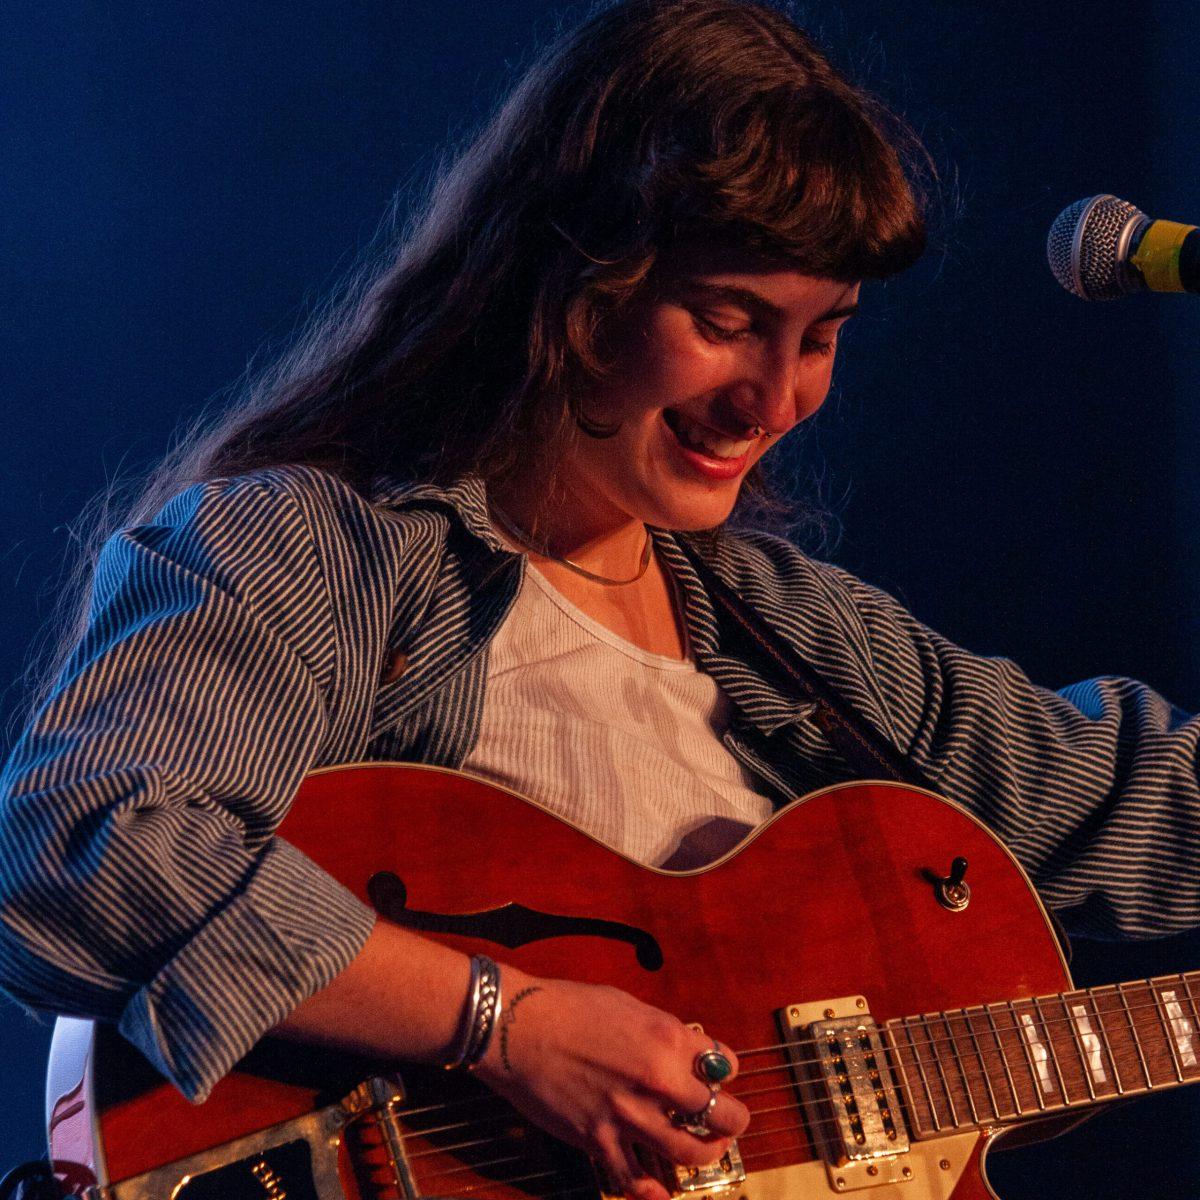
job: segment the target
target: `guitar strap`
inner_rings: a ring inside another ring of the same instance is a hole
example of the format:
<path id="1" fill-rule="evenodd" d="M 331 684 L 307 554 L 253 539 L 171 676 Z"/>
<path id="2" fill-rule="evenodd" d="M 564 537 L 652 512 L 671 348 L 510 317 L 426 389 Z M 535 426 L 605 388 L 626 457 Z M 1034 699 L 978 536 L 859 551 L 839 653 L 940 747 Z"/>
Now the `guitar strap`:
<path id="1" fill-rule="evenodd" d="M 812 719 L 832 746 L 863 779 L 885 779 L 931 789 L 931 785 L 917 766 L 882 735 L 860 714 L 789 644 L 741 599 L 703 560 L 699 554 L 680 538 L 675 541 L 682 549 L 717 608 L 729 618 L 731 631 L 751 652 L 771 666 L 799 696 L 813 705 Z"/>

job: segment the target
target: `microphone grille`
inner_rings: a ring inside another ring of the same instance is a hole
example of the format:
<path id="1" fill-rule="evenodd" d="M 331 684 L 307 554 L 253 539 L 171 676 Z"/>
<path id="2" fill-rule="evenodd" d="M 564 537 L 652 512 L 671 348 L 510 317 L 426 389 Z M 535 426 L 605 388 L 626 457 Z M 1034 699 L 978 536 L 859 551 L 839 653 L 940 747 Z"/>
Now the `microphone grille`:
<path id="1" fill-rule="evenodd" d="M 1107 193 L 1075 202 L 1062 211 L 1051 226 L 1047 241 L 1047 256 L 1053 276 L 1064 288 L 1084 300 L 1108 300 L 1138 289 L 1128 280 L 1123 261 L 1123 253 L 1131 227 L 1148 218 L 1135 205 Z"/>

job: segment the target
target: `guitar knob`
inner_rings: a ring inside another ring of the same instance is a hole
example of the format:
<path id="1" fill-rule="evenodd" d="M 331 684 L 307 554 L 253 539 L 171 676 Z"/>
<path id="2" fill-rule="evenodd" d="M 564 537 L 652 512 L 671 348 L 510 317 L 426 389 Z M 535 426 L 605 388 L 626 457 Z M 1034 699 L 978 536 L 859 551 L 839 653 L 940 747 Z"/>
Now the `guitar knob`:
<path id="1" fill-rule="evenodd" d="M 969 886 L 965 881 L 965 874 L 969 863 L 965 857 L 959 856 L 952 861 L 949 875 L 936 880 L 935 891 L 938 902 L 949 911 L 962 911 L 969 905 L 971 892 Z"/>

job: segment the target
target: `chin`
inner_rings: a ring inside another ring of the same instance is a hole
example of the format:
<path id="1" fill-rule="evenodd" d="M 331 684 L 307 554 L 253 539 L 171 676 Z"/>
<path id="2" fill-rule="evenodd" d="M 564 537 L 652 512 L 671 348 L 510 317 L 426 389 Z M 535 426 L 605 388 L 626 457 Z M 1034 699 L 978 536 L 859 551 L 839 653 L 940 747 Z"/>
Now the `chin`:
<path id="1" fill-rule="evenodd" d="M 734 509 L 737 498 L 736 492 L 731 498 L 713 498 L 706 503 L 696 503 L 684 505 L 656 505 L 656 518 L 647 520 L 648 524 L 678 532 L 694 532 L 711 529 L 724 523 Z"/>

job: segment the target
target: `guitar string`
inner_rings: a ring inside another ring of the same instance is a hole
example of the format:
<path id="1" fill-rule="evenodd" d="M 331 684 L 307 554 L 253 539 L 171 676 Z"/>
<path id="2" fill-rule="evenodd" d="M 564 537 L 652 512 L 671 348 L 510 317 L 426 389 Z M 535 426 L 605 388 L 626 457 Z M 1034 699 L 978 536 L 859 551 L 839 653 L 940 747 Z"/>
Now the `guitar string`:
<path id="1" fill-rule="evenodd" d="M 827 1099 L 799 1100 L 793 1095 L 787 1104 L 750 1109 L 751 1120 L 775 1113 L 788 1112 L 803 1117 L 804 1124 L 801 1128 L 807 1132 L 827 1128 L 843 1131 L 839 1118 L 826 1114 L 832 1102 Z M 408 1158 L 415 1160 L 420 1158 L 499 1143 L 518 1134 L 501 1133 L 446 1145 L 440 1145 L 409 1154 Z M 473 1122 L 466 1122 L 420 1130 L 401 1135 L 402 1140 L 425 1140 L 434 1134 L 450 1132 L 500 1120 L 509 1120 L 516 1114 L 511 1109 Z M 769 1088 L 763 1088 L 747 1094 L 761 1096 L 776 1093 L 793 1093 L 796 1085 L 790 1077 L 785 1083 Z M 750 1130 L 739 1138 L 739 1143 L 747 1139 L 785 1131 L 780 1129 L 766 1130 Z M 729 1093 L 739 1099 L 745 1099 L 747 1092 Z M 782 1065 L 773 1070 L 790 1072 L 790 1066 Z M 992 1119 L 1000 1119 L 1000 1114 L 995 1111 Z M 808 1110 L 820 1110 L 820 1117 Z M 849 1078 L 866 1078 L 852 1075 Z M 1018 1115 L 1015 1109 L 1012 1115 Z"/>
<path id="2" fill-rule="evenodd" d="M 490 1180 L 485 1184 L 456 1188 L 460 1193 L 478 1192 L 480 1188 L 494 1185 L 509 1186 L 513 1184 L 553 1178 L 564 1173 L 568 1168 L 556 1168 L 555 1170 L 507 1179 Z M 804 1127 L 792 1126 L 773 1127 L 765 1130 L 749 1130 L 737 1139 L 739 1147 L 745 1142 L 754 1138 L 768 1136 L 786 1136 L 794 1138 L 801 1133 L 807 1133 L 814 1127 L 807 1123 Z M 467 1170 L 499 1165 L 511 1161 L 520 1161 L 520 1155 L 432 1172 L 432 1178 Z M 765 1159 L 776 1159 L 787 1151 L 781 1148 L 752 1152 L 740 1154 L 744 1164 Z M 599 1195 L 598 1185 L 590 1182 L 567 1189 L 541 1194 L 541 1200 L 551 1200 L 555 1197 L 569 1195 L 582 1190 L 592 1190 L 594 1195 Z M 755 1110 L 753 1115 L 760 1116 L 794 1110 L 794 1104 L 774 1108 Z M 807 1149 L 814 1154 L 814 1161 L 818 1160 L 818 1151 L 810 1137 L 806 1137 Z M 963 1129 L 979 1126 L 982 1122 L 952 1124 L 951 1128 Z M 836 1121 L 824 1120 L 816 1125 L 836 1125 Z M 1032 1112 L 1028 1114 L 1013 1112 L 1012 1116 L 1037 1114 Z M 992 1119 L 1000 1119 L 1000 1114 L 996 1113 Z M 416 1158 L 422 1156 L 418 1154 L 409 1157 Z M 1074 1101 L 1076 1107 L 1082 1102 Z M 450 1148 L 441 1148 L 444 1153 Z"/>
<path id="3" fill-rule="evenodd" d="M 492 1186 L 508 1186 L 565 1176 L 569 1179 L 574 1172 L 591 1170 L 583 1165 L 587 1160 L 580 1150 L 581 1159 L 579 1163 L 562 1165 L 549 1170 L 508 1178 L 490 1179 L 485 1183 L 463 1186 L 459 1184 L 452 1185 L 455 1191 L 464 1195 Z M 507 1162 L 519 1161 L 522 1156 L 509 1156 L 502 1158 L 429 1172 L 419 1180 L 426 1191 L 430 1181 L 465 1171 L 500 1166 Z M 740 1155 L 743 1165 L 778 1158 L 794 1152 L 795 1146 L 761 1151 L 753 1151 Z M 749 1136 L 783 1135 L 795 1139 L 798 1130 L 786 1126 L 759 1131 L 738 1139 L 739 1146 Z M 598 1189 L 598 1185 L 590 1179 L 587 1184 L 581 1184 L 569 1189 L 542 1194 L 543 1200 L 590 1188 Z M 810 1141 L 804 1148 L 814 1155 L 809 1161 L 822 1161 Z M 783 1164 L 796 1163 L 793 1158 Z"/>
<path id="4" fill-rule="evenodd" d="M 405 1155 L 411 1161 L 442 1154 L 447 1154 L 475 1147 L 500 1144 L 507 1140 L 523 1137 L 523 1133 L 502 1133 L 495 1135 L 472 1139 L 447 1145 L 438 1145 Z M 803 1126 L 798 1128 L 808 1131 L 825 1127 L 841 1128 L 835 1117 L 822 1116 L 818 1119 L 806 1120 Z M 785 1105 L 762 1108 L 751 1112 L 752 1118 L 783 1112 L 797 1113 L 798 1105 L 790 1102 Z M 402 1140 L 423 1140 L 426 1135 L 436 1131 L 416 1131 L 402 1136 Z M 739 1143 L 749 1137 L 756 1137 L 780 1130 L 750 1130 L 738 1139 Z M 487 1121 L 509 1119 L 511 1114 L 502 1114 Z M 451 1126 L 445 1131 L 451 1131 L 462 1126 Z M 789 1089 L 779 1088 L 770 1090 L 784 1091 Z"/>
<path id="5" fill-rule="evenodd" d="M 576 1151 L 581 1157 L 579 1163 L 568 1163 L 544 1171 L 506 1179 L 489 1180 L 486 1184 L 469 1185 L 465 1187 L 454 1185 L 456 1191 L 464 1192 L 495 1184 L 510 1186 L 515 1183 L 532 1181 L 541 1178 L 549 1179 L 557 1175 L 569 1175 L 574 1171 L 589 1170 L 583 1164 L 588 1161 L 582 1151 Z M 523 1155 L 510 1155 L 503 1157 L 431 1171 L 423 1175 L 420 1181 L 423 1188 L 427 1191 L 429 1180 L 467 1172 L 502 1166 L 506 1163 L 523 1161 Z M 740 1155 L 743 1164 L 778 1157 L 793 1151 L 795 1146 L 762 1151 L 754 1151 Z M 793 1128 L 780 1127 L 761 1131 L 754 1136 L 783 1135 L 794 1138 L 797 1131 Z M 810 1145 L 804 1147 L 813 1153 L 816 1161 L 815 1148 Z M 744 1134 L 739 1143 L 746 1139 Z"/>
<path id="6" fill-rule="evenodd" d="M 800 1114 L 804 1112 L 805 1128 L 817 1128 L 827 1125 L 838 1126 L 837 1118 L 824 1115 L 830 1103 L 826 1100 L 799 1100 L 792 1098 L 786 1106 L 750 1110 L 751 1119 L 771 1112 L 790 1111 Z M 471 1121 L 467 1121 L 424 1129 L 415 1129 L 400 1136 L 402 1140 L 425 1140 L 437 1134 L 450 1133 L 500 1121 L 508 1121 L 519 1114 L 507 1107 L 502 1111 Z M 410 1157 L 417 1158 L 439 1153 L 444 1153 L 502 1140 L 512 1134 L 502 1133 L 489 1137 L 477 1138 L 414 1152 Z M 773 1088 L 759 1089 L 754 1095 L 766 1095 L 777 1092 L 788 1093 L 793 1091 L 795 1084 L 790 1080 Z M 729 1095 L 741 1100 L 742 1094 L 729 1091 Z M 808 1115 L 807 1110 L 819 1110 L 821 1115 Z M 403 1117 L 408 1114 L 401 1112 L 397 1115 Z M 781 1066 L 779 1070 L 791 1070 Z"/>
<path id="7" fill-rule="evenodd" d="M 956 1021 L 971 1027 L 969 1016 L 986 1017 L 986 1009 L 978 1007 L 971 1010 L 951 1010 L 937 1014 L 923 1014 L 900 1024 L 923 1029 L 931 1034 L 935 1023 L 939 1026 Z M 775 1127 L 767 1129 L 751 1129 L 741 1135 L 738 1141 L 739 1148 L 743 1143 L 755 1138 L 783 1135 L 793 1137 L 802 1132 L 809 1136 L 814 1129 L 831 1126 L 841 1129 L 836 1119 L 826 1117 L 819 1121 L 807 1121 L 803 1127 Z M 553 1171 L 490 1181 L 486 1184 L 456 1189 L 462 1192 L 478 1192 L 480 1187 L 498 1184 L 502 1187 L 524 1182 L 534 1182 L 539 1179 L 551 1180 L 564 1173 L 561 1168 Z M 824 1110 L 830 1105 L 828 1099 L 806 1104 L 792 1102 L 786 1105 L 751 1110 L 752 1117 L 760 1119 L 767 1115 L 782 1112 L 795 1112 L 799 1108 L 819 1106 Z M 432 1173 L 434 1178 L 460 1171 L 499 1166 L 505 1163 L 522 1161 L 523 1155 L 514 1155 Z M 1035 1000 L 1013 1002 L 1028 1005 L 1027 1013 L 1040 1017 L 1039 1025 L 1044 1028 L 1057 1024 L 1073 1024 L 1073 1017 L 1067 1016 L 1045 1018 Z M 450 1153 L 454 1150 L 499 1143 L 504 1139 L 484 1138 L 456 1146 L 441 1147 L 411 1155 L 413 1159 L 429 1154 Z M 1108 1009 L 1110 1015 L 1122 1015 L 1126 1013 L 1141 1012 L 1153 1009 L 1165 1025 L 1166 1021 L 1159 1002 L 1155 1000 L 1147 1003 L 1123 1006 L 1119 1009 Z M 598 1196 L 598 1188 L 591 1182 L 543 1194 L 543 1200 L 553 1200 L 553 1197 L 570 1195 L 582 1191 L 591 1191 Z M 951 1027 L 951 1036 L 935 1038 L 931 1036 L 924 1042 L 914 1042 L 917 1048 L 945 1044 L 965 1045 L 965 1036 L 955 1036 Z M 749 1075 L 760 1075 L 783 1071 L 791 1073 L 791 1064 L 785 1063 L 769 1067 L 753 1069 L 748 1072 L 739 1072 L 738 1078 L 742 1079 Z M 769 1088 L 761 1088 L 749 1093 L 737 1093 L 744 1098 L 753 1095 L 764 1095 L 774 1092 L 791 1091 L 795 1085 L 790 1078 L 787 1083 Z M 978 1065 L 981 1081 L 988 1078 L 986 1059 L 997 1056 L 981 1053 L 976 1049 L 969 1049 L 967 1053 L 968 1061 L 975 1056 L 981 1059 Z M 782 1150 L 750 1152 L 742 1155 L 743 1162 L 778 1157 Z M 962 1077 L 962 1091 L 964 1098 L 970 1101 L 971 1094 L 970 1081 L 963 1064 L 959 1061 L 956 1072 Z M 1056 994 L 1046 997 L 1037 997 L 1036 1000 L 1050 1000 L 1063 1005 L 1077 994 L 1091 997 L 1089 992 Z M 737 1057 L 741 1058 L 789 1047 L 782 1045 L 774 1047 L 764 1047 L 742 1053 Z M 1015 1024 L 997 1029 L 999 1034 L 1022 1036 L 1020 1028 Z M 1055 1105 L 1051 1108 L 1078 1106 L 1084 1098 L 1071 1102 L 1068 1096 L 1061 1105 Z M 971 1124 L 978 1125 L 980 1121 L 968 1122 L 949 1122 L 950 1128 L 965 1128 Z M 993 1115 L 991 1119 L 1001 1119 L 1001 1115 L 993 1099 L 989 1101 Z M 873 1023 L 862 1027 L 864 1031 L 879 1032 L 885 1028 Z M 885 1042 L 882 1047 L 886 1054 L 899 1053 L 900 1047 L 893 1047 Z M 946 1093 L 948 1099 L 956 1088 L 952 1085 L 948 1089 L 939 1083 L 938 1090 Z M 427 1135 L 434 1131 L 425 1130 L 402 1136 L 406 1138 Z M 1178 976 L 1187 988 L 1190 1007 L 1194 1008 L 1185 976 Z M 1102 1020 L 1104 1014 L 1099 1005 L 1094 1003 L 1095 1015 Z M 1112 1063 L 1111 1048 L 1104 1042 L 1105 1052 Z M 1137 1038 L 1137 1027 L 1134 1023 L 1129 1031 Z M 930 1106 L 931 1115 L 936 1116 L 936 1103 Z M 990 1024 L 985 1036 L 990 1037 L 993 1033 Z M 804 1039 L 810 1042 L 824 1040 L 819 1038 Z M 1018 1100 L 1014 1088 L 1009 1088 L 1014 1094 L 1014 1101 Z M 1024 1115 L 1014 1110 L 1010 1116 Z M 1011 1011 L 1006 1004 L 1000 1011 Z M 439 1106 L 428 1106 L 431 1112 Z M 809 1149 L 814 1149 L 808 1136 Z M 1014 1015 L 1021 1016 L 1019 1008 Z M 1000 1046 L 1000 1056 L 1005 1057 Z M 1064 1089 L 1067 1081 L 1063 1077 Z M 974 1114 L 974 1104 L 970 1103 Z"/>
<path id="8" fill-rule="evenodd" d="M 1044 1110 L 1030 1102 L 1028 1110 L 1020 1107 L 1020 1090 L 1006 1089 L 1014 1094 L 1012 1106 L 1003 1103 L 1004 1087 L 996 1100 L 994 1090 L 986 1099 L 980 1094 L 981 1113 L 975 1108 L 971 1120 L 948 1119 L 945 1123 L 949 1128 L 970 1128 L 991 1120 L 1004 1120 L 1072 1107 L 1077 1107 L 1092 1100 L 1091 1094 L 1071 1099 L 1068 1094 L 1064 1101 L 1048 1104 Z M 810 1133 L 828 1128 L 841 1133 L 845 1131 L 838 1117 L 829 1115 L 831 1101 L 825 1098 L 805 1101 L 790 1096 L 787 1104 L 751 1109 L 752 1120 L 778 1112 L 789 1112 L 804 1120 L 804 1129 Z M 413 1159 L 499 1143 L 514 1135 L 501 1133 L 433 1147 L 410 1154 Z M 938 1111 L 952 1102 L 955 1092 L 968 1107 L 975 1093 L 968 1087 L 952 1084 L 949 1091 L 939 1083 L 935 1085 L 941 1095 L 932 1097 L 932 1104 L 926 1104 L 931 1119 L 940 1120 Z M 424 1140 L 438 1132 L 452 1132 L 463 1125 L 430 1130 L 416 1130 L 401 1137 L 405 1139 Z M 755 1094 L 761 1096 L 773 1093 L 792 1093 L 795 1085 L 790 1080 L 776 1087 L 758 1090 Z M 511 1120 L 515 1113 L 505 1112 L 476 1123 L 487 1124 L 499 1120 Z M 1030 1091 L 1035 1104 L 1041 1093 L 1030 1080 Z M 739 1140 L 760 1136 L 765 1132 L 752 1129 Z M 1097 1101 L 1116 1098 L 1116 1092 L 1096 1096 Z"/>
<path id="9" fill-rule="evenodd" d="M 1042 996 L 997 1004 L 922 1014 L 918 1017 L 900 1018 L 882 1025 L 864 1022 L 859 1028 L 865 1033 L 887 1034 L 899 1031 L 908 1035 L 907 1041 L 894 1044 L 881 1035 L 882 1052 L 892 1060 L 916 1052 L 933 1049 L 940 1061 L 940 1049 L 947 1046 L 963 1049 L 969 1059 L 979 1058 L 973 1044 L 976 1039 L 994 1040 L 995 1034 L 1017 1040 L 1024 1058 L 1027 1044 L 1024 1026 L 1015 1024 L 1016 1019 L 1026 1014 L 1035 1018 L 1037 1028 L 1049 1032 L 1050 1047 L 1056 1054 L 1059 1048 L 1053 1041 L 1053 1028 L 1062 1025 L 1078 1026 L 1079 1014 L 1047 1016 L 1040 1002 L 1051 1002 L 1062 1005 L 1077 997 L 1092 1000 L 1091 1010 L 1082 1015 L 1090 1020 L 1095 1017 L 1101 1029 L 1091 1031 L 1104 1043 L 1108 1033 L 1107 1018 L 1116 1017 L 1120 1023 L 1113 1035 L 1130 1037 L 1136 1048 L 1142 1047 L 1144 1029 L 1128 1022 L 1125 1017 L 1153 1011 L 1159 1019 L 1154 1025 L 1155 1035 L 1163 1033 L 1162 1026 L 1171 1021 L 1157 999 L 1104 1009 L 1090 992 L 1072 992 Z M 759 1055 L 784 1051 L 794 1047 L 808 1047 L 828 1040 L 823 1035 L 736 1052 L 740 1061 Z M 1187 1021 L 1194 1036 L 1199 1033 L 1200 1015 L 1188 991 L 1188 1005 L 1194 1016 Z M 772 1066 L 739 1071 L 736 1078 L 743 1079 L 755 1074 L 780 1069 Z M 1010 1016 L 1013 1023 L 979 1026 L 979 1020 L 987 1021 L 989 1014 L 992 1018 Z M 1008 1060 L 1008 1050 L 984 1050 L 984 1058 Z M 928 1032 L 930 1036 L 924 1040 L 911 1037 L 912 1030 Z M 1073 1032 L 1071 1042 L 1078 1054 L 1078 1043 Z M 1131 997 L 1137 994 L 1129 989 L 1123 995 Z M 1109 1047 L 1105 1045 L 1105 1054 L 1112 1059 Z M 952 1027 L 948 1035 L 944 1029 L 948 1022 Z M 1158 977 L 1164 983 L 1174 977 Z M 955 1025 L 963 1027 L 955 1033 Z"/>
<path id="10" fill-rule="evenodd" d="M 978 1057 L 970 1041 L 972 1029 L 978 1039 L 993 1040 L 995 1034 L 1015 1039 L 1022 1048 L 1021 1059 L 1025 1058 L 1026 1034 L 1014 1020 L 1024 1014 L 1038 1017 L 1038 1028 L 1047 1030 L 1057 1025 L 1074 1025 L 1078 1019 L 1076 1015 L 1047 1016 L 1037 1007 L 1041 1001 L 1060 1003 L 1079 997 L 1093 1000 L 1092 1011 L 1085 1015 L 1103 1024 L 1105 1018 L 1115 1016 L 1124 1020 L 1125 1015 L 1153 1011 L 1164 1021 L 1160 1003 L 1156 1000 L 1106 1009 L 1095 1003 L 1095 993 L 1109 992 L 1119 997 L 1115 984 L 1100 988 L 1075 992 L 1049 994 L 1008 1002 L 923 1014 L 886 1023 L 865 1022 L 859 1027 L 863 1033 L 884 1035 L 898 1028 L 909 1035 L 913 1029 L 929 1031 L 930 1036 L 923 1040 L 909 1037 L 907 1044 L 892 1045 L 883 1035 L 880 1040 L 883 1053 L 891 1059 L 889 1067 L 903 1067 L 903 1055 L 947 1046 L 966 1047 L 969 1059 Z M 784 1052 L 790 1049 L 807 1049 L 828 1041 L 826 1036 L 806 1036 L 792 1041 L 734 1051 L 740 1061 L 764 1054 Z M 485 1100 L 488 1096 L 478 1096 L 405 1110 L 406 1115 L 421 1115 L 427 1112 L 444 1111 Z M 789 1063 L 738 1071 L 736 1079 L 741 1080 L 755 1075 L 790 1068 Z M 989 1016 L 1012 1017 L 1014 1023 L 979 1028 L 976 1022 Z M 1189 1022 L 1194 1033 L 1199 1033 L 1200 1015 L 1188 991 L 1189 1004 L 1195 1019 Z M 949 1036 L 944 1031 L 946 1020 L 966 1026 L 960 1034 Z M 1156 984 L 1178 979 L 1187 986 L 1185 974 L 1155 977 Z M 1121 1028 L 1125 1035 L 1132 1033 L 1138 1047 L 1142 1044 L 1138 1028 L 1129 1029 L 1123 1024 Z M 1000 1057 L 1007 1061 L 1008 1052 L 993 1051 L 988 1048 L 985 1058 Z M 1133 997 L 1138 993 L 1130 987 L 1123 995 Z"/>
<path id="11" fill-rule="evenodd" d="M 823 1115 L 818 1118 L 811 1110 L 818 1110 L 823 1114 L 827 1113 L 831 1102 L 827 1097 L 810 1100 L 793 1098 L 787 1105 L 764 1109 L 751 1109 L 751 1117 L 755 1118 L 771 1113 L 788 1111 L 804 1117 L 806 1130 L 814 1130 L 828 1127 L 841 1128 L 837 1118 Z M 931 1095 L 930 1115 L 936 1119 L 939 1104 L 952 1104 L 956 1092 L 971 1109 L 973 1117 L 978 1118 L 979 1114 L 973 1101 L 973 1093 L 968 1073 L 960 1063 L 945 1083 L 935 1081 L 937 1091 L 943 1095 L 943 1099 L 939 1100 Z M 790 1075 L 787 1081 L 774 1087 L 757 1089 L 750 1093 L 728 1093 L 741 1099 L 749 1095 L 762 1096 L 777 1092 L 793 1092 L 796 1083 L 791 1077 L 791 1064 L 784 1063 L 770 1067 L 739 1073 L 739 1080 L 749 1075 L 759 1075 L 783 1071 Z M 997 1120 L 1026 1115 L 1020 1108 L 1020 1096 L 1014 1087 L 1001 1088 L 1001 1095 L 1006 1090 L 1013 1093 L 1014 1108 L 1001 1111 L 993 1091 L 988 1094 L 987 1105 L 991 1110 L 991 1115 L 983 1113 L 983 1119 Z M 507 1134 L 499 1137 L 485 1137 L 414 1153 L 411 1157 L 415 1159 L 428 1155 L 446 1153 L 502 1141 Z M 438 1132 L 451 1132 L 456 1128 L 464 1128 L 473 1123 L 465 1122 L 460 1124 L 415 1131 L 400 1136 L 405 1140 L 426 1138 Z M 1048 1110 L 1077 1106 L 1094 1098 L 1098 1100 L 1115 1097 L 1115 1092 L 1107 1094 L 1082 1096 L 1072 1101 L 1067 1092 L 1062 1102 L 1048 1106 Z M 1033 1078 L 1031 1066 L 1027 1060 L 1023 1066 L 1031 1072 L 1030 1086 L 1035 1101 L 1044 1094 Z M 988 1078 L 986 1065 L 982 1061 L 977 1066 L 976 1088 Z M 484 1122 L 511 1118 L 515 1113 L 507 1109 L 502 1113 L 480 1119 Z M 946 1123 L 951 1127 L 964 1128 L 980 1124 L 979 1119 L 968 1122 L 953 1120 Z M 759 1136 L 773 1131 L 751 1131 L 738 1140 Z M 1154 1003 L 1131 1007 L 1131 1011 L 1158 1008 Z M 422 1110 L 428 1112 L 451 1107 L 434 1105 Z M 482 1097 L 456 1103 L 477 1103 L 490 1098 Z M 1064 1017 L 1043 1023 L 1067 1023 L 1068 1018 Z M 1009 1026 L 1004 1032 L 1020 1034 L 1015 1026 Z M 927 1043 L 917 1042 L 917 1047 L 936 1044 L 932 1039 Z M 852 1073 L 849 1077 L 853 1079 L 870 1078 Z M 953 1080 L 954 1073 L 963 1078 L 957 1083 Z M 1143 1090 L 1139 1088 L 1125 1088 L 1124 1092 Z M 967 1057 L 979 1057 L 972 1049 Z M 952 1039 L 944 1038 L 941 1043 L 948 1043 Z M 1063 1080 L 1065 1093 L 1067 1080 L 1064 1076 Z M 980 1100 L 982 1106 L 984 1098 L 981 1093 Z M 995 1054 L 982 1057 L 994 1058 Z M 410 1115 L 402 1112 L 401 1116 Z"/>
<path id="12" fill-rule="evenodd" d="M 860 1028 L 865 1033 L 885 1034 L 897 1029 L 905 1032 L 924 1029 L 931 1034 L 927 1039 L 910 1038 L 908 1042 L 893 1044 L 881 1036 L 880 1045 L 890 1067 L 904 1069 L 906 1056 L 913 1060 L 914 1051 L 918 1052 L 950 1046 L 963 1048 L 969 1061 L 981 1057 L 974 1048 L 969 1028 L 954 1036 L 948 1036 L 940 1028 L 937 1036 L 933 1036 L 933 1025 L 944 1026 L 944 1016 L 952 1023 L 967 1024 L 969 1017 L 986 1019 L 987 1010 L 980 1006 L 969 1010 L 954 1009 L 942 1014 L 925 1014 L 892 1024 L 864 1023 Z M 990 1023 L 985 1029 L 971 1024 L 977 1039 L 984 1039 L 983 1054 L 984 1059 L 1007 1061 L 1010 1052 L 986 1045 L 996 1034 L 1018 1042 L 1021 1048 L 1021 1070 L 1028 1070 L 1025 1048 L 1028 1044 L 1022 1027 L 1014 1023 L 996 1026 L 994 1032 Z M 992 1015 L 1020 1016 L 1025 1005 L 1024 1014 L 1041 1017 L 1037 1028 L 1046 1029 L 1060 1025 L 1074 1025 L 1078 1018 L 1072 1015 L 1048 1017 L 1037 1011 L 1031 999 L 1014 1002 L 1015 1012 L 1005 1004 L 991 1009 Z M 827 1042 L 826 1037 L 805 1037 L 794 1041 L 734 1052 L 742 1061 L 759 1055 L 815 1046 Z M 401 1111 L 403 1116 L 416 1116 L 436 1112 L 448 1112 L 458 1107 L 498 1100 L 494 1095 L 484 1094 Z M 1161 1017 L 1162 1011 L 1158 1002 L 1150 1002 L 1106 1010 L 1094 1006 L 1088 1017 L 1097 1015 L 1101 1022 L 1105 1017 L 1154 1011 Z M 760 1075 L 792 1070 L 792 1063 L 786 1062 L 739 1071 L 735 1079 L 739 1081 Z M 1051 999 L 1061 1002 L 1056 994 L 1035 999 Z M 1122 1026 L 1125 1034 L 1137 1032 Z M 1105 1047 L 1106 1057 L 1112 1058 Z M 1069 998 L 1076 993 L 1065 993 Z"/>

